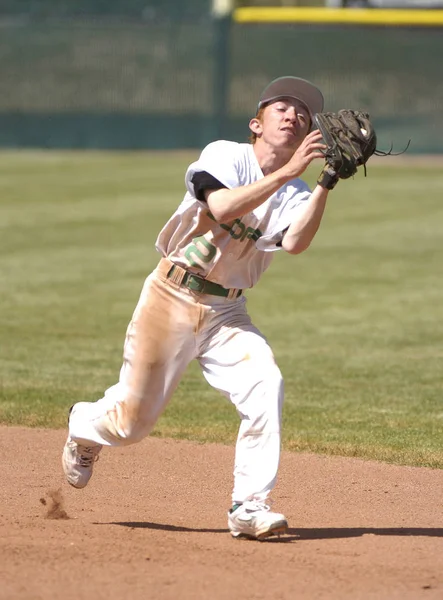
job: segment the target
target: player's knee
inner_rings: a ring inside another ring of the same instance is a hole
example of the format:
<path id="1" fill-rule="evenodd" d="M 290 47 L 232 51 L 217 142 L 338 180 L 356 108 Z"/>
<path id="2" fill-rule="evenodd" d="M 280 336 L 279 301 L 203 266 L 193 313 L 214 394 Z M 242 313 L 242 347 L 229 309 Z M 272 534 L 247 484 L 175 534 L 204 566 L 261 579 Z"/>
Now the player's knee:
<path id="1" fill-rule="evenodd" d="M 132 397 L 126 396 L 122 401 L 117 404 L 116 411 L 116 431 L 118 436 L 123 443 L 129 445 L 140 441 L 149 435 L 153 428 L 158 417 L 154 410 L 150 407 L 149 403 L 141 402 Z"/>
<path id="2" fill-rule="evenodd" d="M 144 420 L 138 419 L 140 420 L 126 422 L 124 426 L 119 430 L 121 440 L 126 444 L 131 444 L 136 443 L 140 441 L 149 435 L 153 428 L 154 423 Z"/>
<path id="3" fill-rule="evenodd" d="M 277 366 L 264 373 L 261 381 L 256 383 L 248 407 L 248 416 L 250 423 L 250 431 L 254 433 L 271 432 L 279 432 L 281 428 L 281 422 L 284 391 L 284 383 L 282 375 Z"/>
<path id="4" fill-rule="evenodd" d="M 270 372 L 267 379 L 265 381 L 265 386 L 269 389 L 268 393 L 278 398 L 277 406 L 281 410 L 283 402 L 284 388 L 284 382 L 282 374 L 279 368 L 275 364 L 275 366 Z"/>

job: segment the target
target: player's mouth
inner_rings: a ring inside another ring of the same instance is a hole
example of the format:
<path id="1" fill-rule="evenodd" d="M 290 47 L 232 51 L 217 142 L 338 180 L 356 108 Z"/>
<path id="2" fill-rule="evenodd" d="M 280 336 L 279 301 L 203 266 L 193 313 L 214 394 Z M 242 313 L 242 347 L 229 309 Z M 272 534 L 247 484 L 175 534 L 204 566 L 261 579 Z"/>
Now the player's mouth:
<path id="1" fill-rule="evenodd" d="M 279 130 L 292 134 L 291 135 L 295 137 L 296 135 L 296 130 L 290 127 L 284 127 Z"/>

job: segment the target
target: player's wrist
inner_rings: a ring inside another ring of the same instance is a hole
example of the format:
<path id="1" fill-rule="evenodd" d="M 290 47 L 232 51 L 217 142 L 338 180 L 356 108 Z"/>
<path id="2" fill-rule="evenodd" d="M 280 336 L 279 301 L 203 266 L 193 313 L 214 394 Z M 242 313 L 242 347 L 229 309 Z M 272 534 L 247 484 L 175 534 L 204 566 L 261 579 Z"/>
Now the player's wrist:
<path id="1" fill-rule="evenodd" d="M 339 180 L 339 176 L 337 174 L 331 167 L 325 166 L 319 176 L 317 180 L 317 184 L 323 188 L 329 190 L 334 189 Z"/>
<path id="2" fill-rule="evenodd" d="M 271 174 L 279 186 L 285 185 L 287 183 L 291 180 L 296 178 L 296 176 L 291 172 L 290 167 L 289 169 L 287 165 L 284 165 L 276 171 L 275 172 Z"/>

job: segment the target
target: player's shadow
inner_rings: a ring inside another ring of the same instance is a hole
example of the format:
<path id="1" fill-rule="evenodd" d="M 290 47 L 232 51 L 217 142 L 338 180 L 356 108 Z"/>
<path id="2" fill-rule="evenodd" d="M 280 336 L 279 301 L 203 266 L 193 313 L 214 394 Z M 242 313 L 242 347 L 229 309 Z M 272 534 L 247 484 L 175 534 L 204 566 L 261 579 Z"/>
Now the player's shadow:
<path id="1" fill-rule="evenodd" d="M 276 543 L 285 543 L 297 541 L 319 540 L 330 539 L 355 538 L 367 535 L 399 537 L 443 537 L 443 528 L 436 528 L 403 527 L 399 528 L 289 528 L 287 534 L 277 537 L 271 537 L 265 541 Z M 199 533 L 228 533 L 228 529 L 212 528 L 196 528 L 149 522 L 111 522 L 109 523 L 93 523 L 104 525 L 116 525 L 134 529 L 141 528 L 176 532 Z"/>
<path id="2" fill-rule="evenodd" d="M 126 527 L 133 529 L 141 528 L 144 529 L 160 530 L 164 531 L 196 533 L 227 533 L 229 529 L 203 528 L 193 528 L 159 523 L 147 522 L 139 522 L 113 522 L 101 523 L 95 522 L 96 525 L 116 525 Z"/>
<path id="3" fill-rule="evenodd" d="M 289 528 L 287 535 L 276 540 L 281 542 L 298 541 L 353 538 L 361 537 L 365 535 L 400 537 L 443 537 L 443 528 L 420 528 L 416 527 L 384 528 L 357 528 Z M 270 541 L 274 541 L 271 537 Z"/>

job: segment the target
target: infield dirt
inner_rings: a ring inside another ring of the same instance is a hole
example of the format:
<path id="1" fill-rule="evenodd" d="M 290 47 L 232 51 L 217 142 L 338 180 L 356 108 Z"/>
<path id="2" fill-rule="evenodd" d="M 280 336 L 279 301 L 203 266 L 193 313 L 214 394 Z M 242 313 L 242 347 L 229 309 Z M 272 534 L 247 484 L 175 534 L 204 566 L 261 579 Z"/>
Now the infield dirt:
<path id="1" fill-rule="evenodd" d="M 88 488 L 76 491 L 64 482 L 60 460 L 66 433 L 62 431 L 0 427 L 0 459 L 2 463 L 0 561 L 0 598 L 5 600 L 70 599 L 142 600 L 151 599 L 271 600 L 308 599 L 443 599 L 443 470 L 394 466 L 359 460 L 283 452 L 279 480 L 273 497 L 275 509 L 286 514 L 290 526 L 289 535 L 263 542 L 233 540 L 227 532 L 226 513 L 230 503 L 234 447 L 149 438 L 139 444 L 125 448 L 104 448 Z"/>

